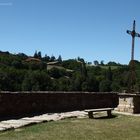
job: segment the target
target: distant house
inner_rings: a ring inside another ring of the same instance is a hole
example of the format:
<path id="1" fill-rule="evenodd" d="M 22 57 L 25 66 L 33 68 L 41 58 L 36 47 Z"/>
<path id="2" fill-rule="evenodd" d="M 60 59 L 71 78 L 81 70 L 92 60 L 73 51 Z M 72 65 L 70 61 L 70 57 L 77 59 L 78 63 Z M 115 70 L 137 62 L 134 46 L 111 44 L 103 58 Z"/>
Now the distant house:
<path id="1" fill-rule="evenodd" d="M 41 62 L 41 60 L 37 58 L 33 58 L 32 57 L 28 58 L 24 61 L 29 62 Z"/>
<path id="2" fill-rule="evenodd" d="M 60 63 L 57 61 L 53 61 L 55 62 L 48 62 L 47 65 L 56 65 Z"/>

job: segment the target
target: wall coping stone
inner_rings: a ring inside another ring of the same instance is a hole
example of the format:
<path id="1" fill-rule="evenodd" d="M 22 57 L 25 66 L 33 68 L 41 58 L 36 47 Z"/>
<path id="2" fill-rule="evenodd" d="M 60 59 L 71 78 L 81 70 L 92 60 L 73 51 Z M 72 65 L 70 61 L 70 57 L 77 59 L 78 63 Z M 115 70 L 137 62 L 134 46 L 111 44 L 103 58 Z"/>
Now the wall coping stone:
<path id="1" fill-rule="evenodd" d="M 129 93 L 118 93 L 118 96 L 121 97 L 134 97 L 139 96 L 140 98 L 140 93 L 133 93 L 135 94 Z"/>
<path id="2" fill-rule="evenodd" d="M 25 94 L 23 93 L 27 94 L 34 93 L 35 94 L 39 94 L 37 93 L 42 94 L 47 94 L 50 93 L 48 94 L 60 93 L 58 94 L 63 93 L 72 94 L 72 93 L 76 94 L 75 93 L 79 94 L 83 93 L 81 94 L 119 94 L 116 92 L 89 92 L 75 91 L 18 91 L 14 92 L 8 91 L 0 91 L 0 94 L 4 93 L 5 94 Z"/>

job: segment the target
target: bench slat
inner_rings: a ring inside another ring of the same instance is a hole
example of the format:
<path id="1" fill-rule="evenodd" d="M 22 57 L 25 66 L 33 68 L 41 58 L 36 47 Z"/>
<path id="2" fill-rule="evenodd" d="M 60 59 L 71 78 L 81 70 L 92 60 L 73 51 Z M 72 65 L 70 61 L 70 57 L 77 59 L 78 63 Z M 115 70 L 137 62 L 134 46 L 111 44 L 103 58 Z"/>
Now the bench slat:
<path id="1" fill-rule="evenodd" d="M 114 110 L 114 108 L 102 108 L 98 109 L 90 109 L 84 111 L 86 112 L 98 112 L 103 111 Z"/>
<path id="2" fill-rule="evenodd" d="M 111 112 L 111 111 L 115 109 L 113 108 L 102 108 L 98 109 L 89 109 L 84 111 L 89 113 L 88 114 L 89 118 L 95 118 L 93 116 L 93 112 L 96 112 L 107 111 L 107 114 L 110 119 L 112 115 Z"/>

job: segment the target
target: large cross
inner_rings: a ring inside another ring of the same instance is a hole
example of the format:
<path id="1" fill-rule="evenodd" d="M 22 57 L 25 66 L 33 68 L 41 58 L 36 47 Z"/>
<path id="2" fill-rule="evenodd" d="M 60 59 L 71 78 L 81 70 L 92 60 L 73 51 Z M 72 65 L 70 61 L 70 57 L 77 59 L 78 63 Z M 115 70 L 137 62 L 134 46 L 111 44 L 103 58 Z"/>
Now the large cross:
<path id="1" fill-rule="evenodd" d="M 133 93 L 135 90 L 134 85 L 135 87 L 136 81 L 135 67 L 134 56 L 134 49 L 135 37 L 140 37 L 140 34 L 135 32 L 135 28 L 136 24 L 135 25 L 135 21 L 134 19 L 133 26 L 133 30 L 131 31 L 127 30 L 127 33 L 131 35 L 132 37 L 132 45 L 131 56 L 131 60 L 129 64 L 130 68 L 130 72 L 128 86 L 130 87 L 128 87 L 130 92 Z"/>
<path id="2" fill-rule="evenodd" d="M 135 19 L 133 22 L 133 30 L 132 31 L 128 30 L 127 29 L 127 33 L 131 35 L 132 37 L 132 45 L 131 56 L 131 60 L 134 60 L 134 49 L 135 37 L 140 37 L 140 34 L 135 32 L 135 28 L 136 24 L 135 23 Z"/>

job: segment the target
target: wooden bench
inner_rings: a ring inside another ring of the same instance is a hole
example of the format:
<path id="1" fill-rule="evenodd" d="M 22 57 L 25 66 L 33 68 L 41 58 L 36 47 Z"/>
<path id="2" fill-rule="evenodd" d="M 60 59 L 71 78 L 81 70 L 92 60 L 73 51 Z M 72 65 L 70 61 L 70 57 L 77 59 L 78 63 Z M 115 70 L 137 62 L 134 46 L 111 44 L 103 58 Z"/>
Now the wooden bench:
<path id="1" fill-rule="evenodd" d="M 93 116 L 93 112 L 98 112 L 107 111 L 107 114 L 110 119 L 112 116 L 111 111 L 115 109 L 113 108 L 101 108 L 99 109 L 89 109 L 84 111 L 89 113 L 88 114 L 89 118 L 95 118 Z"/>

